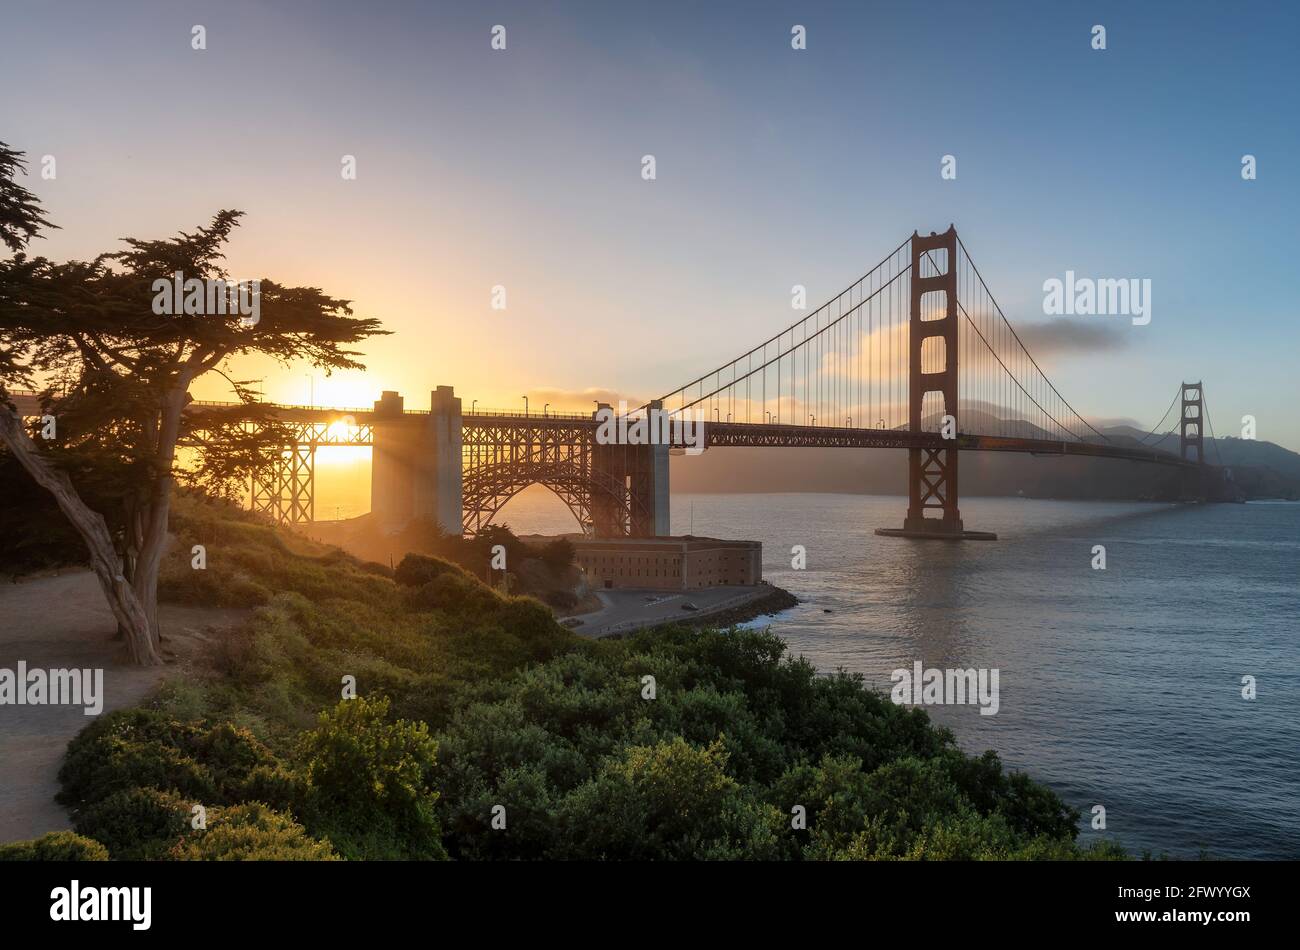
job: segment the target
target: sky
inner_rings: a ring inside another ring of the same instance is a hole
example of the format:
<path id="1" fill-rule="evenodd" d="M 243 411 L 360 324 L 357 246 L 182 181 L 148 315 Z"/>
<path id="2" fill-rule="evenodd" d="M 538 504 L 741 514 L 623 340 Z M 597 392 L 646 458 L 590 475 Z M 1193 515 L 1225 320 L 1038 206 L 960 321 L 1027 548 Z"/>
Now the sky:
<path id="1" fill-rule="evenodd" d="M 229 250 L 230 272 L 325 289 L 393 332 L 364 346 L 368 372 L 333 375 L 252 360 L 234 368 L 273 400 L 362 407 L 390 388 L 421 409 L 437 384 L 454 385 L 466 405 L 590 410 L 592 398 L 650 399 L 724 363 L 793 321 L 791 287 L 804 284 L 813 307 L 850 284 L 914 231 L 942 231 L 953 222 L 1014 327 L 1023 328 L 1056 387 L 1089 420 L 1156 423 L 1182 380 L 1201 380 L 1217 435 L 1238 434 L 1244 414 L 1256 417 L 1258 437 L 1300 450 L 1295 364 L 1300 345 L 1295 279 L 1298 217 L 1296 90 L 1300 5 L 1292 3 L 717 3 L 85 2 L 0 0 L 0 139 L 30 156 L 28 186 L 60 227 L 31 249 L 56 259 L 93 257 L 128 236 L 161 237 L 202 224 L 223 207 L 247 212 Z M 1042 283 L 1070 271 L 1082 276 L 1151 280 L 1151 323 L 1136 327 L 1125 317 L 1079 317 L 1071 328 L 1048 323 Z M 198 398 L 228 397 L 228 384 L 215 374 L 195 386 Z M 1256 156 L 1257 179 L 1242 180 L 1242 155 Z M 791 49 L 793 25 L 806 27 L 806 50 Z M 193 25 L 206 27 L 206 50 L 191 48 Z M 343 155 L 356 156 L 356 180 L 341 177 Z M 493 286 L 506 287 L 506 310 L 491 309 Z M 956 157 L 956 179 L 940 177 L 943 155 Z M 506 50 L 490 48 L 496 24 L 506 27 Z M 1095 24 L 1106 27 L 1106 50 L 1091 48 Z M 655 155 L 656 180 L 641 178 L 645 154 Z M 44 155 L 55 157 L 56 178 L 39 177 Z"/>

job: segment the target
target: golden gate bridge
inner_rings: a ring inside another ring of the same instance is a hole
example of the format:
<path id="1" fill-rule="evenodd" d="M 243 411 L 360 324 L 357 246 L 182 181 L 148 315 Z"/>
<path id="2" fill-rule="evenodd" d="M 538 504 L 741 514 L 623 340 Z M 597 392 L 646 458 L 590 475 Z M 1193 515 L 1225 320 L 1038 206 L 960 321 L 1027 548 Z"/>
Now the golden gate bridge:
<path id="1" fill-rule="evenodd" d="M 703 446 L 894 448 L 908 452 L 909 503 L 901 528 L 880 528 L 877 533 L 919 538 L 982 539 L 993 535 L 966 529 L 960 513 L 959 456 L 969 450 L 1120 459 L 1180 468 L 1184 500 L 1222 498 L 1228 472 L 1205 461 L 1202 423 L 1208 423 L 1202 382 L 1182 383 L 1164 417 L 1143 440 L 1106 435 L 1086 420 L 1053 384 L 1006 317 L 953 226 L 947 232 L 911 235 L 870 270 L 820 307 L 736 358 L 627 413 L 632 419 L 666 415 L 678 440 L 633 444 L 601 440 L 598 412 L 583 414 L 478 409 L 476 400 L 468 413 L 449 385 L 434 390 L 428 411 L 407 409 L 400 394 L 386 391 L 371 408 L 330 408 L 254 403 L 293 434 L 275 462 L 250 480 L 250 506 L 283 524 L 315 521 L 315 452 L 325 446 L 354 445 L 372 447 L 372 514 L 390 529 L 423 517 L 471 536 L 484 529 L 511 498 L 529 485 L 544 484 L 569 507 L 585 534 L 597 537 L 649 537 L 669 534 L 669 453 L 683 448 L 681 422 L 703 422 Z M 192 401 L 186 411 L 190 445 L 205 439 L 204 419 L 227 421 L 248 404 Z M 1176 404 L 1181 404 L 1178 455 L 1149 444 Z M 40 399 L 31 393 L 13 395 L 21 414 L 39 415 Z"/>

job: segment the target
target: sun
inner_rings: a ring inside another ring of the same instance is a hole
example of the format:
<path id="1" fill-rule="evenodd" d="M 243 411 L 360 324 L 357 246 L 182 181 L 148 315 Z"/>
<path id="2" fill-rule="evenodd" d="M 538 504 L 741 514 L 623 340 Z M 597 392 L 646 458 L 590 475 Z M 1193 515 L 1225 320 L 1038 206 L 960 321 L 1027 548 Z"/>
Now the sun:
<path id="1" fill-rule="evenodd" d="M 350 417 L 345 417 L 330 423 L 326 429 L 326 437 L 330 442 L 341 443 L 352 442 L 358 435 L 360 429 Z"/>

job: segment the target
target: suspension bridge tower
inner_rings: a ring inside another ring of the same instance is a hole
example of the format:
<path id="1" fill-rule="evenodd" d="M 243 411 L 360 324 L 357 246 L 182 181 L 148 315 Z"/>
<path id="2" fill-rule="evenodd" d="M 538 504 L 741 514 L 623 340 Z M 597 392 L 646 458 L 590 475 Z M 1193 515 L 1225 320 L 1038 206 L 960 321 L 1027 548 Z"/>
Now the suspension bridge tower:
<path id="1" fill-rule="evenodd" d="M 1202 381 L 1192 383 L 1182 382 L 1181 395 L 1180 445 L 1180 455 L 1186 461 L 1196 461 L 1196 469 L 1184 469 L 1181 494 L 1184 501 L 1205 499 L 1207 495 L 1205 473 L 1204 441 L 1203 437 L 1204 403 Z"/>
<path id="2" fill-rule="evenodd" d="M 915 232 L 911 238 L 909 348 L 909 428 L 913 434 L 924 432 L 926 396 L 932 394 L 930 418 L 933 422 L 935 404 L 939 405 L 936 445 L 909 448 L 909 505 L 903 529 L 880 528 L 877 535 L 923 539 L 962 540 L 996 540 L 996 533 L 965 530 L 959 508 L 958 454 L 955 420 L 958 403 L 959 303 L 957 289 L 957 235 L 954 225 L 945 232 L 924 237 Z M 924 307 L 924 297 L 930 293 L 942 294 L 942 303 L 935 307 Z M 939 511 L 939 517 L 926 516 L 929 511 Z M 953 425 L 943 425 L 951 417 Z"/>

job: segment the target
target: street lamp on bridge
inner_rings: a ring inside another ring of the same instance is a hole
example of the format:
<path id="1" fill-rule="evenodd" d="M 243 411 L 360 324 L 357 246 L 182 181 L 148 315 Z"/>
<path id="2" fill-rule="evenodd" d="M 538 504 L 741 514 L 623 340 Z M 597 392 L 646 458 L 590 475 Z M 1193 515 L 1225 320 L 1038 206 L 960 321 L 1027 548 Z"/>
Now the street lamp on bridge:
<path id="1" fill-rule="evenodd" d="M 529 412 L 529 401 L 527 395 L 525 395 L 522 397 L 525 403 L 525 416 L 527 416 Z"/>

